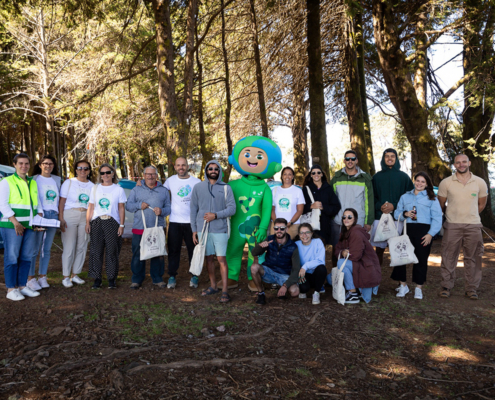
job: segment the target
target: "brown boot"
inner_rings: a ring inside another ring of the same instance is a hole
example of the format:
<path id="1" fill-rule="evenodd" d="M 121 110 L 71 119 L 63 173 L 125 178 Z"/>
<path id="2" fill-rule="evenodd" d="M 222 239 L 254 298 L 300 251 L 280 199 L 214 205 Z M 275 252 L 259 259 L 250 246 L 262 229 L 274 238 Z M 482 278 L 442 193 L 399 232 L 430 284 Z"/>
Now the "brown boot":
<path id="1" fill-rule="evenodd" d="M 248 289 L 252 292 L 258 292 L 258 289 L 255 283 L 251 280 L 252 281 L 249 281 L 248 285 Z"/>
<path id="2" fill-rule="evenodd" d="M 232 279 L 229 278 L 228 281 L 228 289 L 234 289 L 238 287 L 238 281 L 236 281 Z M 223 287 L 222 281 L 223 280 L 219 281 L 217 285 L 219 288 L 222 287 Z"/>

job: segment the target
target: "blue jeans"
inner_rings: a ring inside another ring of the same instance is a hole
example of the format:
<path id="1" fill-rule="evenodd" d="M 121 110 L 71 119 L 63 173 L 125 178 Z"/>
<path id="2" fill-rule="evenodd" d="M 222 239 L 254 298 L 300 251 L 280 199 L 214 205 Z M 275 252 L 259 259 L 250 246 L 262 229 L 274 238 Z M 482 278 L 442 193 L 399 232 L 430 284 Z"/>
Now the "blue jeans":
<path id="1" fill-rule="evenodd" d="M 35 249 L 34 247 L 35 233 L 32 229 L 25 229 L 24 233 L 21 237 L 16 235 L 15 229 L 7 228 L 0 228 L 0 232 L 4 240 L 4 271 L 5 281 L 7 289 L 12 289 L 18 287 L 22 287 L 26 286 L 28 275 Z"/>
<path id="2" fill-rule="evenodd" d="M 355 289 L 353 278 L 353 272 L 352 261 L 348 260 L 346 264 L 343 269 L 344 277 L 344 285 L 347 290 L 351 290 Z M 366 303 L 369 303 L 371 300 L 372 294 L 377 295 L 378 290 L 379 286 L 371 288 L 360 288 L 361 296 Z M 345 259 L 338 259 L 337 267 L 340 268 L 345 260 Z M 332 284 L 332 275 L 331 273 L 327 275 L 327 280 L 330 285 Z"/>
<path id="3" fill-rule="evenodd" d="M 133 234 L 132 241 L 132 259 L 131 263 L 132 277 L 132 282 L 141 285 L 145 278 L 146 264 L 146 260 L 140 261 L 140 244 L 142 236 L 143 235 Z M 150 274 L 153 283 L 158 283 L 163 282 L 164 266 L 164 256 L 156 257 L 150 259 Z"/>
<path id="4" fill-rule="evenodd" d="M 52 244 L 57 230 L 57 228 L 46 228 L 46 230 L 39 232 L 35 232 L 35 245 L 34 243 L 35 250 L 35 254 L 32 260 L 31 265 L 29 272 L 29 276 L 35 276 L 35 271 L 36 262 L 39 253 L 39 264 L 38 275 L 46 275 L 47 273 L 50 257 Z M 52 210 L 47 210 L 49 211 L 44 211 L 44 218 L 58 220 L 58 213 Z"/>
<path id="5" fill-rule="evenodd" d="M 263 269 L 265 273 L 262 277 L 262 281 L 266 283 L 272 284 L 276 284 L 280 286 L 281 286 L 289 279 L 289 275 L 288 274 L 284 274 L 278 273 L 274 271 L 270 268 L 266 266 L 262 265 Z"/>

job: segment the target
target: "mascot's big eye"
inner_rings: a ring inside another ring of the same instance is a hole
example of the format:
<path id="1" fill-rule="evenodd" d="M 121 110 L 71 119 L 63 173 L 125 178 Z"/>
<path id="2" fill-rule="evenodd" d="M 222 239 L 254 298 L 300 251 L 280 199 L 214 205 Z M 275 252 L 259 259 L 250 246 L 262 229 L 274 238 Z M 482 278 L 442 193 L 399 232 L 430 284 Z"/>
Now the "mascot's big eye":
<path id="1" fill-rule="evenodd" d="M 251 157 L 250 153 L 248 152 L 247 151 L 244 155 L 244 157 L 249 158 Z"/>
<path id="2" fill-rule="evenodd" d="M 259 154 L 255 157 L 259 160 L 265 159 L 264 158 L 262 154 L 261 154 Z"/>

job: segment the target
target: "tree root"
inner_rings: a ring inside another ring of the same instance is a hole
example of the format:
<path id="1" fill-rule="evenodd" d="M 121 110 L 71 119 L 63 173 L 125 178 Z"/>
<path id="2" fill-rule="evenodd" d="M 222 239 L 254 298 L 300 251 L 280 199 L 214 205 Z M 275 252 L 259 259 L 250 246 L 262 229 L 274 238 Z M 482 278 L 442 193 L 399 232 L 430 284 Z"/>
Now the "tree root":
<path id="1" fill-rule="evenodd" d="M 211 338 L 197 344 L 197 346 L 199 346 L 205 344 L 210 344 L 215 343 L 219 341 L 226 341 L 243 340 L 243 339 L 259 337 L 267 334 L 273 330 L 275 326 L 272 326 L 260 332 L 254 334 L 234 335 L 230 335 Z"/>
<path id="2" fill-rule="evenodd" d="M 59 349 L 63 347 L 72 346 L 79 344 L 87 344 L 92 342 L 88 340 L 84 340 L 82 341 L 78 341 L 61 343 L 54 345 L 43 345 L 33 350 L 26 352 L 10 361 L 10 364 L 15 364 L 22 359 L 36 354 L 43 350 L 48 351 L 46 350 L 55 349 Z"/>
<path id="3" fill-rule="evenodd" d="M 165 370 L 185 368 L 200 368 L 208 366 L 220 367 L 228 363 L 250 363 L 262 365 L 285 363 L 285 360 L 269 358 L 251 357 L 243 357 L 245 358 L 231 359 L 215 359 L 203 361 L 193 360 L 188 360 L 163 364 L 159 364 L 143 365 L 130 369 L 127 373 L 131 375 L 151 369 L 158 369 Z"/>

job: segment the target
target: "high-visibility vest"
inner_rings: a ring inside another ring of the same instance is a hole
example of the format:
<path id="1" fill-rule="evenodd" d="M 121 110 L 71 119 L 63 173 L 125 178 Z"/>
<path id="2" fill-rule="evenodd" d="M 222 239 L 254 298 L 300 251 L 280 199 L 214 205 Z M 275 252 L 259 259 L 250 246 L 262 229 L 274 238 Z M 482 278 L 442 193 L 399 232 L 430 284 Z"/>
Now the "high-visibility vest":
<path id="1" fill-rule="evenodd" d="M 9 206 L 15 214 L 14 215 L 18 222 L 22 224 L 26 228 L 30 228 L 30 217 L 37 214 L 38 200 L 38 189 L 36 181 L 29 177 L 27 177 L 27 182 L 20 178 L 16 173 L 4 179 L 9 183 Z M 0 227 L 14 229 L 14 224 L 2 215 L 0 222 Z"/>

